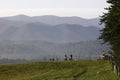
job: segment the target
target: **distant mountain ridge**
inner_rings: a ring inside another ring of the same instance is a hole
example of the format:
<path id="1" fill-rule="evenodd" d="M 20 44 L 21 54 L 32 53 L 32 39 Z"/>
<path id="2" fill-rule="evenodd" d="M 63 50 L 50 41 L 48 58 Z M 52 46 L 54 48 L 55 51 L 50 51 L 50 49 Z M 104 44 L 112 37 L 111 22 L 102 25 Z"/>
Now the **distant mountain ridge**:
<path id="1" fill-rule="evenodd" d="M 99 21 L 99 18 L 91 19 L 85 19 L 77 17 L 68 17 L 48 16 L 39 16 L 31 17 L 24 15 L 18 15 L 16 16 L 8 17 L 4 17 L 0 18 L 0 58 L 9 58 L 13 59 L 17 58 L 24 59 L 22 58 L 31 59 L 40 59 L 42 60 L 47 57 L 47 59 L 51 57 L 55 57 L 59 56 L 59 58 L 63 58 L 64 54 L 72 54 L 75 56 L 73 57 L 78 57 L 86 59 L 90 58 L 97 58 L 103 49 L 104 50 L 108 51 L 110 46 L 106 45 L 101 45 L 101 42 L 96 39 L 100 36 L 100 31 L 103 27 L 100 25 L 98 25 Z"/>
<path id="2" fill-rule="evenodd" d="M 99 25 L 100 21 L 100 18 L 86 19 L 75 16 L 71 17 L 62 17 L 51 15 L 37 16 L 30 17 L 25 15 L 15 15 L 17 16 L 3 17 L 3 18 L 8 20 L 19 21 L 34 22 L 40 22 L 45 23 L 51 25 L 67 24 L 77 24 L 88 27 L 88 26 L 92 26 L 101 27 L 102 29 L 103 25 Z"/>
<path id="3" fill-rule="evenodd" d="M 85 27 L 81 25 L 77 24 L 67 24 L 67 23 L 55 25 L 50 25 L 46 23 L 38 22 L 29 22 L 22 20 L 24 21 L 5 20 L 7 19 L 3 18 L 1 19 L 0 20 L 0 40 L 11 40 L 15 41 L 24 40 L 41 40 L 43 41 L 63 43 L 64 41 L 64 43 L 69 42 L 77 42 L 84 41 L 95 40 L 99 37 L 100 33 L 101 32 L 99 32 L 101 28 L 93 26 Z M 22 18 L 25 17 L 24 15 Z"/>

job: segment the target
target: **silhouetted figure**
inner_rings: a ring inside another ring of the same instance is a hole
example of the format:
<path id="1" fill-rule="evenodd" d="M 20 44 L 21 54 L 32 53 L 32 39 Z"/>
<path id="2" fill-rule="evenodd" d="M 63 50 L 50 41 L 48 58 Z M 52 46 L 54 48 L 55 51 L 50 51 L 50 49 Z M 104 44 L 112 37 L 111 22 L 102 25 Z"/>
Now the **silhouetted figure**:
<path id="1" fill-rule="evenodd" d="M 55 61 L 54 57 L 53 59 L 52 57 L 52 61 Z"/>
<path id="2" fill-rule="evenodd" d="M 73 60 L 73 55 L 71 53 L 69 60 Z"/>
<path id="3" fill-rule="evenodd" d="M 48 59 L 51 61 L 55 61 L 55 59 L 53 58 Z"/>
<path id="4" fill-rule="evenodd" d="M 67 55 L 65 53 L 64 58 L 65 62 L 67 59 Z"/>

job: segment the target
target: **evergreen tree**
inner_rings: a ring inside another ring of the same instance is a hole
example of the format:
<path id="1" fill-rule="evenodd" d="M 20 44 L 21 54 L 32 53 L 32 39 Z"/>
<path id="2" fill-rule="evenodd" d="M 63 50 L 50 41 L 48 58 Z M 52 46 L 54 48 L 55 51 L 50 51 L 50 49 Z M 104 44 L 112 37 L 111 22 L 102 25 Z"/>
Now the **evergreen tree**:
<path id="1" fill-rule="evenodd" d="M 120 57 L 120 0 L 107 0 L 107 4 L 108 3 L 111 5 L 107 8 L 105 8 L 108 12 L 103 14 L 103 16 L 101 16 L 101 23 L 104 23 L 105 24 L 105 28 L 101 30 L 101 34 L 100 39 L 102 39 L 106 42 L 109 42 L 111 45 L 114 52 L 114 54 L 116 57 Z"/>

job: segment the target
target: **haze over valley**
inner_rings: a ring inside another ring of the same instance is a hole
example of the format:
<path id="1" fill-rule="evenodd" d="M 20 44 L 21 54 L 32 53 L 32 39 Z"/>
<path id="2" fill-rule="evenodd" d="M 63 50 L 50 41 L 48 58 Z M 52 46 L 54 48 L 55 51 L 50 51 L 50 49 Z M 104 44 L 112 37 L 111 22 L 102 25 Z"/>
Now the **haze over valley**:
<path id="1" fill-rule="evenodd" d="M 102 50 L 108 51 L 109 50 L 109 46 L 106 44 L 103 45 L 101 41 L 97 39 L 100 35 L 100 31 L 103 27 L 103 25 L 99 25 L 99 18 L 90 19 L 86 19 L 78 17 L 60 17 L 51 15 L 39 16 L 35 16 L 31 17 L 24 15 L 15 15 L 17 16 L 1 17 L 0 20 L 0 52 L 1 58 L 20 59 L 24 59 L 22 58 L 29 59 L 38 59 L 43 60 L 43 58 L 46 58 L 47 60 L 51 57 L 54 57 L 62 59 L 65 53 L 69 55 L 72 54 L 74 55 L 74 58 L 85 59 L 91 58 L 95 59 L 98 58 L 98 57 Z"/>

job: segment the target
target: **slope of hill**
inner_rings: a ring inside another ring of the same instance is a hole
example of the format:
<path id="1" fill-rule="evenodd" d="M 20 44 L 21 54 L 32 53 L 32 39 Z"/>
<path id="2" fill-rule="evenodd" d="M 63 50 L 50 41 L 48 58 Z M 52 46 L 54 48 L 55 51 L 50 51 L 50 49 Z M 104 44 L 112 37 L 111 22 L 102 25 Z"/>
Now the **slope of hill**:
<path id="1" fill-rule="evenodd" d="M 39 22 L 46 23 L 50 25 L 54 25 L 65 24 L 78 24 L 84 26 L 90 26 L 103 27 L 103 25 L 99 25 L 99 20 L 100 22 L 99 18 L 90 19 L 86 19 L 74 16 L 72 17 L 60 17 L 51 15 L 39 16 L 35 16 L 31 17 L 24 15 L 15 15 L 17 16 L 4 17 L 4 19 L 16 21 L 20 21 L 33 22 Z"/>
<path id="2" fill-rule="evenodd" d="M 0 79 L 3 80 L 119 80 L 118 78 L 113 71 L 112 72 L 111 66 L 108 62 L 104 61 L 91 61 L 83 60 L 85 61 L 81 60 L 83 61 L 75 61 L 59 62 L 35 62 L 31 63 L 17 64 L 11 65 L 13 64 L 5 65 L 0 65 Z"/>

